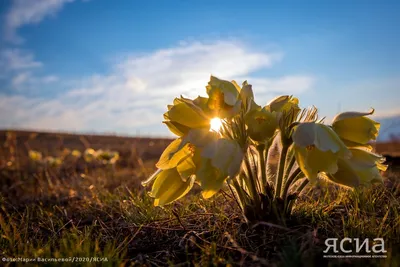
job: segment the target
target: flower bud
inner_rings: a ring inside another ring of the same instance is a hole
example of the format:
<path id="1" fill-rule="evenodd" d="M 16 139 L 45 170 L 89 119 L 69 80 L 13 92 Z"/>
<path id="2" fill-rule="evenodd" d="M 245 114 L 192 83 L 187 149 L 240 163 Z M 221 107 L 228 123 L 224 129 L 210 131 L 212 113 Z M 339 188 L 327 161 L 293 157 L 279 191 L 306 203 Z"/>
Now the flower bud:
<path id="1" fill-rule="evenodd" d="M 374 109 L 369 112 L 346 112 L 338 114 L 333 120 L 332 127 L 334 130 L 343 140 L 355 143 L 356 144 L 363 145 L 367 144 L 370 140 L 376 140 L 379 132 L 380 127 L 380 123 L 364 116 L 373 115 Z"/>
<path id="2" fill-rule="evenodd" d="M 276 130 L 278 125 L 276 116 L 276 112 L 270 112 L 267 108 L 260 109 L 254 110 L 248 113 L 245 117 L 245 122 L 247 126 L 247 132 L 251 139 L 258 142 L 263 142 L 269 139 L 274 136 Z"/>

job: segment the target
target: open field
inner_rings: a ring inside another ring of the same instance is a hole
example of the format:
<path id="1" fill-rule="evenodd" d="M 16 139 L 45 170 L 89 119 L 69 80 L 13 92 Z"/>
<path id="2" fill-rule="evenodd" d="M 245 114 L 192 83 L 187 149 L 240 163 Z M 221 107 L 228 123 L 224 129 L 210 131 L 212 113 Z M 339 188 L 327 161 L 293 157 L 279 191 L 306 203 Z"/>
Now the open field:
<path id="1" fill-rule="evenodd" d="M 270 224 L 246 225 L 229 189 L 225 190 L 210 200 L 204 200 L 194 191 L 184 198 L 163 208 L 153 206 L 152 200 L 140 183 L 155 171 L 154 165 L 163 150 L 171 140 L 126 137 L 23 132 L 17 131 L 12 135 L 0 130 L 0 257 L 48 258 L 89 257 L 107 258 L 106 266 L 163 266 L 167 265 L 186 266 L 385 266 L 400 266 L 400 175 L 394 163 L 385 175 L 385 182 L 370 189 L 351 191 L 330 184 L 326 186 L 322 183 L 313 189 L 308 189 L 296 203 L 294 214 L 283 228 Z M 378 237 L 385 239 L 386 259 L 323 258 L 326 238 L 340 238 L 345 237 L 373 240 Z M 28 159 L 28 150 L 38 150 L 45 156 L 59 156 L 65 148 L 83 150 L 90 147 L 96 149 L 108 149 L 118 151 L 121 157 L 114 166 L 103 166 L 88 164 L 81 160 L 66 160 L 60 167 L 37 166 Z M 376 152 L 396 156 L 400 151 L 400 142 L 376 144 Z"/>

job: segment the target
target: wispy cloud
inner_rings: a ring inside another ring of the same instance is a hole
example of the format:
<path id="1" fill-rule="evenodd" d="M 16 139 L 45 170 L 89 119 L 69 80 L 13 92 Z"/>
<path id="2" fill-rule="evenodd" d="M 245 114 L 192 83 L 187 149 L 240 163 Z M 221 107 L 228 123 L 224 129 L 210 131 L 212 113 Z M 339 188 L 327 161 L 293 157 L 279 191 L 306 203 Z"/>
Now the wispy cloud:
<path id="1" fill-rule="evenodd" d="M 41 67 L 43 65 L 42 62 L 35 60 L 34 56 L 31 52 L 15 48 L 11 49 L 5 49 L 0 51 L 0 70 L 3 71 L 8 71 L 28 69 Z"/>
<path id="2" fill-rule="evenodd" d="M 71 110 L 57 99 L 48 100 L 50 99 L 36 98 L 32 99 L 24 96 L 0 96 L 0 123 L 2 128 L 17 128 L 36 129 L 59 130 L 77 130 L 84 127 L 84 123 L 80 119 L 77 111 Z M 63 124 L 68 123 L 68 126 Z"/>
<path id="3" fill-rule="evenodd" d="M 194 97 L 205 94 L 205 86 L 211 73 L 225 79 L 236 79 L 242 83 L 242 77 L 254 82 L 260 97 L 260 101 L 267 101 L 266 95 L 272 94 L 287 93 L 295 89 L 303 91 L 308 89 L 312 86 L 314 79 L 309 76 L 297 75 L 266 79 L 252 76 L 256 71 L 272 67 L 277 62 L 282 60 L 282 53 L 258 51 L 239 42 L 225 42 L 207 43 L 195 42 L 142 55 L 130 55 L 120 58 L 116 61 L 107 75 L 93 75 L 89 77 L 84 77 L 66 92 L 50 100 L 42 99 L 26 99 L 22 97 L 11 97 L 4 109 L 9 108 L 17 109 L 14 114 L 6 118 L 0 114 L 0 126 L 5 127 L 24 127 L 79 131 L 116 131 L 128 133 L 134 133 L 139 129 L 144 133 L 163 135 L 168 133 L 160 122 L 167 105 L 172 102 L 173 98 L 182 94 L 189 97 Z M 53 82 L 54 86 L 63 86 L 62 80 Z"/>
<path id="4" fill-rule="evenodd" d="M 22 42 L 24 40 L 17 34 L 17 30 L 23 26 L 28 24 L 32 24 L 41 22 L 44 18 L 52 16 L 59 12 L 66 3 L 70 3 L 76 0 L 35 0 L 31 1 L 23 0 L 13 0 L 10 8 L 7 14 L 6 14 L 4 27 L 5 34 L 5 38 L 10 41 L 18 43 Z"/>
<path id="5" fill-rule="evenodd" d="M 263 88 L 263 90 L 255 91 L 255 97 L 263 99 L 270 98 L 276 96 L 280 94 L 298 94 L 302 93 L 311 88 L 315 81 L 315 77 L 308 75 L 292 75 L 288 76 L 284 76 L 276 79 L 261 78 L 254 78 L 250 80 L 254 88 Z"/>
<path id="6" fill-rule="evenodd" d="M 36 86 L 44 85 L 56 82 L 58 79 L 58 77 L 54 75 L 39 75 L 38 72 L 43 71 L 44 64 L 36 59 L 33 53 L 29 51 L 24 50 L 17 48 L 10 49 L 6 49 L 0 50 L 0 81 L 2 81 L 2 86 L 6 86 L 7 82 L 13 89 L 23 90 L 28 87 L 33 88 Z"/>
<path id="7" fill-rule="evenodd" d="M 16 88 L 27 82 L 31 77 L 31 73 L 29 72 L 23 72 L 19 73 L 13 77 L 11 82 L 13 87 Z"/>

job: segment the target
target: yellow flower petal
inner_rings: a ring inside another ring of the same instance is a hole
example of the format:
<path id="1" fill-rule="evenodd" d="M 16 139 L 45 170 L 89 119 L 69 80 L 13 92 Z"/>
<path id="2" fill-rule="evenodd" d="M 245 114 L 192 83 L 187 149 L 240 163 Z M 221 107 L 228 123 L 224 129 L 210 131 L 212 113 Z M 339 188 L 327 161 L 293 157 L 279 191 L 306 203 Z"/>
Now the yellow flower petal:
<path id="1" fill-rule="evenodd" d="M 230 106 L 234 106 L 237 101 L 239 96 L 240 88 L 235 81 L 231 82 L 224 80 L 219 79 L 211 75 L 207 88 L 206 86 L 208 96 L 209 95 L 210 99 L 215 101 L 209 103 L 212 105 L 212 109 L 218 108 L 223 103 L 224 103 Z"/>
<path id="2" fill-rule="evenodd" d="M 246 112 L 248 112 L 251 107 L 252 102 L 254 102 L 254 94 L 252 89 L 252 85 L 248 84 L 246 80 L 242 85 L 242 89 L 240 91 L 240 97 L 244 106 Z"/>
<path id="3" fill-rule="evenodd" d="M 372 167 L 377 165 L 377 163 L 384 163 L 385 159 L 385 158 L 380 155 L 363 149 L 357 148 L 350 148 L 350 150 L 352 154 L 353 155 L 351 159 L 353 163 L 359 165 L 363 167 L 368 166 Z"/>
<path id="4" fill-rule="evenodd" d="M 167 126 L 171 132 L 178 136 L 183 136 L 189 132 L 190 128 L 186 126 L 176 122 L 168 121 L 163 121 L 163 123 L 167 125 Z"/>
<path id="5" fill-rule="evenodd" d="M 330 127 L 322 124 L 311 122 L 301 123 L 295 127 L 292 135 L 294 146 L 296 160 L 304 174 L 313 182 L 317 177 L 318 173 L 323 172 L 332 174 L 337 172 L 338 168 L 337 162 L 339 158 L 348 158 L 352 155 L 350 151 Z"/>
<path id="6" fill-rule="evenodd" d="M 333 173 L 337 172 L 338 168 L 337 163 L 338 156 L 330 151 L 322 151 L 314 147 L 307 148 L 296 145 L 294 145 L 295 157 L 298 164 L 300 168 L 306 177 L 312 182 L 316 180 L 318 173 L 322 172 Z"/>
<path id="7" fill-rule="evenodd" d="M 154 205 L 156 206 L 160 206 L 168 204 L 182 197 L 188 193 L 192 187 L 194 183 L 194 177 L 190 178 L 185 183 L 182 179 L 176 168 L 172 169 L 164 170 L 159 173 L 155 179 L 152 187 L 152 191 L 150 192 L 150 196 L 155 198 Z"/>
<path id="8" fill-rule="evenodd" d="M 167 169 L 174 168 L 182 161 L 187 158 L 192 156 L 193 154 L 189 144 L 187 144 L 183 146 L 181 146 L 182 140 L 180 137 L 172 142 L 168 146 L 163 152 L 159 160 L 156 164 L 156 167 L 162 169 Z"/>
<path id="9" fill-rule="evenodd" d="M 337 173 L 331 175 L 331 180 L 345 185 L 354 187 L 358 185 L 363 185 L 367 186 L 375 182 L 382 182 L 383 180 L 381 175 L 380 170 L 386 170 L 387 165 L 383 165 L 384 158 L 381 156 L 364 149 L 356 148 L 351 148 L 352 157 L 349 159 L 339 159 L 338 163 L 339 165 L 339 169 Z M 357 177 L 358 181 L 355 180 L 355 176 Z"/>
<path id="10" fill-rule="evenodd" d="M 294 131 L 292 136 L 293 140 L 298 146 L 307 147 L 312 146 L 316 146 L 319 150 L 324 151 L 331 151 L 334 153 L 339 153 L 340 156 L 345 157 L 350 157 L 351 154 L 344 143 L 337 135 L 329 126 L 317 123 L 311 122 L 306 122 L 300 124 L 294 128 Z"/>
<path id="11" fill-rule="evenodd" d="M 338 157 L 331 151 L 322 151 L 318 149 L 306 149 L 308 155 L 307 156 L 308 165 L 312 167 L 317 173 L 322 172 L 332 173 L 336 173 L 338 169 L 337 162 Z"/>
<path id="12" fill-rule="evenodd" d="M 373 115 L 373 114 L 375 110 L 374 109 L 370 109 L 372 110 L 368 112 L 352 112 L 354 111 L 348 112 L 344 112 L 337 114 L 333 120 L 333 123 L 339 121 L 354 118 L 365 117 L 363 116 Z"/>
<path id="13" fill-rule="evenodd" d="M 177 167 L 176 166 L 178 172 L 183 180 L 186 181 L 188 177 L 196 173 L 196 165 L 192 157 L 187 157 L 178 164 Z"/>
<path id="14" fill-rule="evenodd" d="M 236 141 L 221 138 L 206 146 L 202 152 L 203 157 L 211 159 L 211 163 L 213 167 L 217 168 L 222 175 L 233 177 L 239 172 L 241 164 L 243 157 L 243 153 L 239 145 Z"/>
<path id="15" fill-rule="evenodd" d="M 255 141 L 262 142 L 267 140 L 274 136 L 275 133 L 278 126 L 277 120 L 277 116 L 276 112 L 271 112 L 264 108 L 258 110 L 254 110 L 248 113 L 245 117 L 245 122 L 247 126 L 247 130 L 250 137 Z"/>
<path id="16" fill-rule="evenodd" d="M 372 151 L 373 149 L 372 145 L 368 144 L 362 144 L 350 141 L 344 139 L 341 141 L 343 141 L 345 145 L 349 148 L 360 148 L 368 151 Z"/>
<path id="17" fill-rule="evenodd" d="M 201 147 L 200 148 L 204 147 L 212 142 L 216 141 L 218 138 L 218 133 L 214 132 L 215 131 L 210 131 L 210 128 L 199 128 L 197 129 L 191 129 L 185 137 L 183 137 L 183 141 L 181 145 L 185 145 L 188 143 L 192 144 L 197 147 Z"/>
<path id="18" fill-rule="evenodd" d="M 196 173 L 196 179 L 200 182 L 202 189 L 202 196 L 206 199 L 211 197 L 214 195 L 222 188 L 223 184 L 227 177 L 221 174 L 218 169 L 212 166 L 211 161 L 210 159 L 204 158 L 203 158 L 199 169 Z"/>
<path id="19" fill-rule="evenodd" d="M 386 171 L 388 165 L 384 165 L 385 158 L 380 155 L 367 151 L 368 150 L 353 148 L 355 149 L 350 149 L 353 155 L 351 159 L 347 161 L 351 166 L 357 173 L 359 175 L 361 184 L 367 185 L 373 182 L 382 182 L 383 180 L 382 176 L 380 171 Z"/>
<path id="20" fill-rule="evenodd" d="M 339 159 L 338 162 L 338 171 L 334 173 L 331 173 L 327 175 L 328 179 L 336 183 L 350 187 L 356 187 L 360 184 L 360 180 L 359 176 L 356 171 L 352 168 L 348 161 L 343 159 Z"/>
<path id="21" fill-rule="evenodd" d="M 335 132 L 343 139 L 360 144 L 366 144 L 372 140 L 376 140 L 379 132 L 380 127 L 380 123 L 364 116 L 373 114 L 373 110 L 370 112 L 365 113 L 359 112 L 346 112 L 339 114 L 335 117 L 333 121 L 332 126 Z"/>
<path id="22" fill-rule="evenodd" d="M 364 186 L 368 186 L 374 183 L 381 183 L 383 182 L 383 178 L 378 168 L 376 166 L 374 167 L 367 168 L 363 170 L 358 170 L 357 172 L 359 175 L 360 179 L 360 183 L 364 185 Z"/>
<path id="23" fill-rule="evenodd" d="M 271 112 L 275 111 L 276 112 L 287 112 L 291 109 L 296 109 L 294 110 L 300 111 L 300 108 L 298 107 L 299 101 L 297 98 L 288 95 L 284 95 L 282 96 L 276 97 L 276 98 L 269 102 L 267 106 L 266 106 Z"/>
<path id="24" fill-rule="evenodd" d="M 190 128 L 194 128 L 209 127 L 209 120 L 204 113 L 200 109 L 195 107 L 195 105 L 190 105 L 183 102 L 173 106 L 167 113 L 169 120 L 173 121 Z"/>

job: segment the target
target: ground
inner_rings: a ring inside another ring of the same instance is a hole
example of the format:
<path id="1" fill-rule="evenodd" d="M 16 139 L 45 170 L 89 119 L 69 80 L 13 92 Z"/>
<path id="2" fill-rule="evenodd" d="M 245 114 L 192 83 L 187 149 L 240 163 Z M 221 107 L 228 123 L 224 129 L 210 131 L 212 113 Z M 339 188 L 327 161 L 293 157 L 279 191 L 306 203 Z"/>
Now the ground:
<path id="1" fill-rule="evenodd" d="M 203 200 L 199 194 L 199 188 L 195 188 L 188 196 L 164 208 L 156 207 L 140 183 L 155 171 L 155 163 L 163 150 L 171 140 L 167 139 L 132 138 L 126 137 L 2 131 L 0 136 L 0 258 L 73 258 L 77 261 L 95 260 L 99 261 L 107 259 L 107 262 L 85 263 L 81 265 L 133 266 L 312 266 L 400 266 L 400 175 L 393 164 L 385 176 L 385 183 L 372 188 L 353 191 L 323 182 L 314 188 L 310 188 L 297 200 L 293 215 L 283 227 L 268 223 L 247 225 L 229 190 L 224 190 L 210 200 Z M 339 259 L 323 258 L 326 238 L 343 238 L 345 237 L 365 239 L 384 238 L 387 258 L 367 259 Z M 32 163 L 28 157 L 28 150 L 37 150 L 48 156 L 58 156 L 65 148 L 83 150 L 87 147 L 116 150 L 121 154 L 120 159 L 114 167 L 86 163 L 75 159 L 66 159 L 61 167 L 45 167 Z M 400 143 L 376 144 L 376 152 L 394 155 L 400 151 Z"/>

